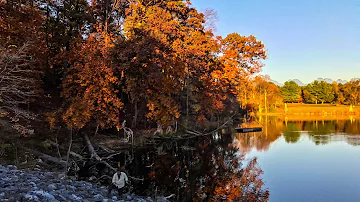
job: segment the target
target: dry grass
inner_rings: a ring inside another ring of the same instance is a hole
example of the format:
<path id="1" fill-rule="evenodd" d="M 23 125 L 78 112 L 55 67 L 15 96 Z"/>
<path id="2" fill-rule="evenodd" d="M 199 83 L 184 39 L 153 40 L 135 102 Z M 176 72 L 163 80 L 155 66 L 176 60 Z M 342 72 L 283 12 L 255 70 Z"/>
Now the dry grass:
<path id="1" fill-rule="evenodd" d="M 278 119 L 284 121 L 331 121 L 348 120 L 352 120 L 352 121 L 356 120 L 360 120 L 360 115 L 354 115 L 344 116 L 346 115 L 341 116 L 337 116 L 329 115 L 325 116 L 317 115 L 309 116 L 291 115 L 286 116 L 284 115 L 280 115 L 282 116 L 277 116 Z"/>
<path id="2" fill-rule="evenodd" d="M 355 117 L 360 116 L 360 106 L 356 106 L 352 108 L 352 111 L 350 111 L 350 106 L 346 105 L 342 105 L 322 104 L 287 104 L 287 108 L 288 110 L 285 114 L 285 110 L 284 108 L 276 110 L 274 113 L 268 113 L 268 115 L 281 116 L 295 117 L 298 116 L 305 117 L 309 116 L 326 117 L 333 118 L 331 119 L 335 120 L 340 117 L 344 117 L 355 116 Z M 260 114 L 257 115 L 264 115 L 264 113 Z"/>

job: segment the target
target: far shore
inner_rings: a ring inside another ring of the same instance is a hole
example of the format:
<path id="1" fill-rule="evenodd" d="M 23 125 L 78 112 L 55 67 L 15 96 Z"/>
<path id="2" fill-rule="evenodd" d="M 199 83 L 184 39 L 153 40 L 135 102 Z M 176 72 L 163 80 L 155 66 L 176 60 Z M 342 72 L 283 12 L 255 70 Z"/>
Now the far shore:
<path id="1" fill-rule="evenodd" d="M 256 113 L 257 116 L 276 116 L 283 119 L 292 120 L 296 121 L 297 120 L 333 120 L 356 119 L 360 119 L 360 106 L 354 106 L 350 107 L 349 105 L 344 105 L 322 104 L 302 104 L 294 103 L 296 104 L 288 103 L 285 111 L 285 107 L 277 109 L 274 111 L 266 113 L 262 112 L 263 113 Z"/>

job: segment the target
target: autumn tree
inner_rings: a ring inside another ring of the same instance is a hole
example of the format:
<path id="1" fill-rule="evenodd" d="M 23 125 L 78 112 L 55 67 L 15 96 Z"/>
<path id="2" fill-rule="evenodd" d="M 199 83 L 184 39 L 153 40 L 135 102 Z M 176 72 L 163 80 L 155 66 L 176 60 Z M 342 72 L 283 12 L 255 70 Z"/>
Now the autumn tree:
<path id="1" fill-rule="evenodd" d="M 186 6 L 180 6 L 174 1 L 165 2 L 157 1 L 147 3 L 138 1 L 130 4 L 128 12 L 132 15 L 126 16 L 124 27 L 124 34 L 126 41 L 118 45 L 116 49 L 115 58 L 117 62 L 117 71 L 121 74 L 125 84 L 124 90 L 129 96 L 132 105 L 136 108 L 139 102 L 143 100 L 147 101 L 145 103 L 149 111 L 146 117 L 164 125 L 171 123 L 174 118 L 179 118 L 180 114 L 179 104 L 173 97 L 180 92 L 182 79 L 184 78 L 184 66 L 176 55 L 181 53 L 176 53 L 172 46 L 176 46 L 175 39 L 179 43 L 183 43 L 177 36 L 181 30 L 176 26 L 177 22 L 170 12 L 181 14 L 183 12 L 189 12 Z"/>
<path id="2" fill-rule="evenodd" d="M 260 72 L 263 65 L 262 60 L 266 59 L 266 53 L 264 47 L 264 45 L 253 36 L 245 37 L 235 33 L 227 35 L 227 37 L 221 40 L 221 53 L 220 59 L 223 63 L 223 67 L 220 73 L 222 74 L 222 81 L 233 86 L 238 86 L 242 78 L 246 78 L 256 73 Z"/>
<path id="3" fill-rule="evenodd" d="M 252 36 L 245 36 L 235 33 L 230 34 L 224 38 L 214 36 L 213 32 L 216 13 L 212 10 L 206 10 L 203 14 L 191 6 L 191 1 L 183 1 L 169 0 L 165 1 L 89 0 L 40 1 L 32 0 L 30 1 L 1 1 L 1 41 L 7 46 L 11 44 L 20 47 L 29 39 L 34 39 L 28 47 L 34 62 L 44 70 L 44 90 L 56 109 L 61 108 L 63 113 L 58 113 L 69 126 L 81 128 L 93 121 L 104 127 L 117 126 L 121 119 L 132 119 L 132 126 L 136 128 L 138 119 L 148 119 L 150 123 L 157 123 L 167 126 L 181 120 L 186 128 L 191 122 L 202 123 L 214 122 L 237 111 L 240 99 L 242 105 L 246 105 L 248 92 L 244 91 L 254 74 L 260 72 L 266 53 L 263 43 Z M 105 121 L 105 114 L 109 114 L 110 118 Z M 28 30 L 32 33 L 27 35 Z"/>
<path id="4" fill-rule="evenodd" d="M 119 44 L 115 56 L 118 62 L 118 71 L 124 75 L 123 79 L 126 84 L 126 91 L 129 95 L 133 105 L 137 106 L 138 101 L 147 98 L 148 118 L 164 125 L 172 123 L 182 115 L 185 120 L 211 113 L 213 108 L 222 107 L 221 102 L 225 95 L 218 94 L 221 90 L 213 85 L 211 72 L 220 68 L 216 63 L 213 55 L 217 50 L 217 41 L 210 30 L 206 31 L 204 27 L 204 14 L 200 13 L 194 8 L 190 8 L 189 2 L 167 1 L 160 1 L 142 2 L 131 2 L 128 11 L 130 15 L 125 17 L 124 34 L 126 40 L 123 44 Z M 129 45 L 133 47 L 128 49 Z"/>
<path id="5" fill-rule="evenodd" d="M 38 95 L 39 84 L 37 79 L 39 78 L 39 72 L 32 68 L 31 54 L 29 52 L 29 45 L 25 43 L 22 47 L 11 49 L 13 48 L 5 48 L 0 45 L 0 113 L 0 117 L 5 114 L 14 122 L 19 122 L 20 119 L 27 120 L 33 120 L 36 115 L 24 107 L 36 98 Z M 14 126 L 21 134 L 26 135 L 29 131 L 29 126 L 24 126 L 16 123 Z"/>
<path id="6" fill-rule="evenodd" d="M 56 99 L 59 99 L 59 95 L 61 90 L 61 83 L 66 76 L 66 72 L 70 65 L 69 61 L 72 48 L 83 41 L 83 36 L 89 35 L 89 27 L 93 20 L 90 8 L 86 0 L 63 0 L 59 1 L 47 1 L 43 9 L 45 22 L 43 26 L 44 28 L 46 45 L 46 60 L 47 66 L 44 78 L 46 92 Z M 59 100 L 54 100 L 55 104 Z"/>
<path id="7" fill-rule="evenodd" d="M 34 118 L 36 114 L 29 112 L 29 104 L 36 100 L 36 98 L 41 95 L 40 80 L 44 66 L 43 58 L 44 45 L 42 25 L 43 21 L 42 13 L 40 9 L 40 1 L 30 0 L 32 1 L 1 1 L 0 4 L 0 107 L 1 113 L 6 113 L 16 123 L 15 126 L 24 136 L 30 123 L 27 121 L 27 126 L 20 120 L 28 120 Z"/>
<path id="8" fill-rule="evenodd" d="M 269 82 L 268 82 L 266 78 L 262 76 L 257 76 L 252 80 L 251 81 L 251 88 L 247 88 L 248 91 L 250 91 L 250 95 L 248 98 L 248 103 L 254 106 L 255 109 L 259 110 L 260 114 L 262 112 L 268 112 L 271 108 L 275 108 L 282 104 L 283 102 L 281 97 L 279 88 L 274 84 Z"/>
<path id="9" fill-rule="evenodd" d="M 71 68 L 68 69 L 67 74 L 62 87 L 63 87 L 62 97 L 66 99 L 65 106 L 65 110 L 63 118 L 69 126 L 79 128 L 83 127 L 92 120 L 95 120 L 103 128 L 115 126 L 120 126 L 118 116 L 123 106 L 123 104 L 118 96 L 118 78 L 111 67 L 110 55 L 109 52 L 113 45 L 106 43 L 106 34 L 99 31 L 100 34 L 96 33 L 90 35 L 89 38 L 74 49 L 72 53 Z"/>
<path id="10" fill-rule="evenodd" d="M 344 104 L 358 104 L 360 101 L 360 80 L 353 80 L 351 81 L 350 81 L 341 86 L 340 90 L 344 96 Z"/>
<path id="11" fill-rule="evenodd" d="M 242 36 L 236 33 L 231 33 L 225 39 L 220 38 L 220 54 L 219 59 L 222 65 L 222 68 L 218 70 L 213 72 L 214 79 L 218 80 L 218 83 L 230 92 L 235 95 L 238 101 L 243 108 L 251 104 L 251 100 L 254 95 L 253 87 L 251 83 L 252 78 L 254 74 L 260 72 L 261 68 L 263 67 L 262 60 L 266 59 L 266 52 L 262 43 L 262 42 L 257 40 L 254 36 Z"/>
<path id="12" fill-rule="evenodd" d="M 92 121 L 104 128 L 116 126 L 120 128 L 120 115 L 124 106 L 119 93 L 121 89 L 119 81 L 120 76 L 113 70 L 111 52 L 115 43 L 122 40 L 122 35 L 116 34 L 122 24 L 118 21 L 123 17 L 124 9 L 119 1 L 91 1 L 90 5 L 88 1 L 76 0 L 70 0 L 57 7 L 60 11 L 65 10 L 60 15 L 52 17 L 57 21 L 62 20 L 65 32 L 69 37 L 65 38 L 65 59 L 69 59 L 66 63 L 67 65 L 64 71 L 62 87 L 62 97 L 66 99 L 63 104 L 64 112 L 62 117 L 67 124 L 72 127 L 81 128 Z M 61 48 L 61 45 L 56 46 Z"/>

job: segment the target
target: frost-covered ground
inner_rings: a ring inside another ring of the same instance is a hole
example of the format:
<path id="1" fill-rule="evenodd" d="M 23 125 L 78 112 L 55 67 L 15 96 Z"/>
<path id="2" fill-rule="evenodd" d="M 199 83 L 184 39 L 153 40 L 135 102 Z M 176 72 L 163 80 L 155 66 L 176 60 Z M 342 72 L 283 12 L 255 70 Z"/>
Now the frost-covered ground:
<path id="1" fill-rule="evenodd" d="M 0 165 L 0 201 L 49 201 L 53 202 L 60 201 L 80 201 L 84 202 L 88 201 L 92 202 L 97 201 L 106 201 L 110 202 L 115 201 L 130 201 L 141 202 L 154 201 L 150 198 L 142 198 L 129 194 L 123 195 L 122 198 L 115 196 L 118 194 L 113 192 L 111 198 L 108 198 L 107 193 L 107 187 L 101 186 L 83 181 L 76 181 L 68 178 L 61 174 L 41 171 L 19 170 L 14 165 L 4 166 Z M 164 198 L 156 201 L 167 201 Z"/>

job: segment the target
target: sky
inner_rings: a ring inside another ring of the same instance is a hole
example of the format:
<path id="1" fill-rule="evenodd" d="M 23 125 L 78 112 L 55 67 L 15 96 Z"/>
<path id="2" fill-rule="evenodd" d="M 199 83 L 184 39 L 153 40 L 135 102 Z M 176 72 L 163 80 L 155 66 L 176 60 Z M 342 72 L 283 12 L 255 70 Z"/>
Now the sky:
<path id="1" fill-rule="evenodd" d="M 349 80 L 353 78 L 360 78 L 360 0 L 192 0 L 192 5 L 200 11 L 207 9 L 214 9 L 218 15 L 217 28 L 215 34 L 223 36 L 235 32 L 241 35 L 254 35 L 259 40 L 263 42 L 267 50 L 268 58 L 264 61 L 265 65 L 262 72 L 278 82 L 284 82 L 290 79 L 298 79 L 305 83 L 309 83 L 320 77 L 325 78 Z"/>

